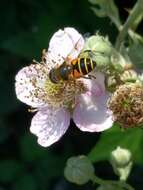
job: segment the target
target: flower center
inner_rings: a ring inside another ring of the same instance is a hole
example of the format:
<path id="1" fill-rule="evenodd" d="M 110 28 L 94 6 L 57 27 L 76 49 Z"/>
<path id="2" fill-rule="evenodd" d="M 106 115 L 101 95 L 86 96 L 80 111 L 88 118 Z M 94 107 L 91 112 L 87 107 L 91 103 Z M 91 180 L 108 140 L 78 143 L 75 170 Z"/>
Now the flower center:
<path id="1" fill-rule="evenodd" d="M 82 93 L 86 91 L 86 88 L 84 84 L 79 80 L 75 80 L 61 81 L 57 84 L 53 83 L 48 79 L 47 78 L 45 85 L 45 90 L 47 95 L 46 99 L 48 103 L 49 104 L 53 107 L 60 108 L 60 107 L 64 107 L 70 110 L 71 112 L 74 107 L 76 103 L 76 97 Z"/>
<path id="2" fill-rule="evenodd" d="M 132 83 L 130 84 L 125 84 L 120 86 L 115 92 L 112 96 L 108 104 L 110 109 L 112 110 L 116 121 L 121 124 L 121 126 L 126 128 L 128 127 L 141 126 L 139 125 L 143 124 L 143 86 L 140 85 L 136 83 Z"/>

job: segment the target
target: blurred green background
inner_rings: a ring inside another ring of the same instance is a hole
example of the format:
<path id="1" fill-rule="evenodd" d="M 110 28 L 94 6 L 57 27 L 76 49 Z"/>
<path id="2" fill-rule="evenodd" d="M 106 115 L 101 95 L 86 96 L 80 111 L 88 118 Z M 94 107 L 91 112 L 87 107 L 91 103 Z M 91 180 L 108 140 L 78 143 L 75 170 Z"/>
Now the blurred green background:
<path id="1" fill-rule="evenodd" d="M 67 26 L 74 27 L 82 34 L 88 33 L 92 34 L 98 31 L 103 35 L 108 35 L 113 44 L 117 35 L 117 31 L 115 27 L 108 18 L 99 18 L 95 16 L 91 9 L 90 3 L 86 0 L 41 0 L 14 0 L 10 1 L 6 0 L 2 0 L 0 4 L 0 82 L 0 190 L 49 190 L 96 189 L 90 183 L 81 187 L 71 184 L 64 179 L 63 175 L 63 171 L 67 158 L 73 155 L 86 154 L 90 151 L 95 144 L 100 138 L 100 133 L 83 133 L 76 128 L 73 122 L 71 122 L 71 126 L 64 137 L 60 141 L 49 148 L 43 148 L 38 145 L 36 141 L 36 137 L 29 132 L 29 127 L 33 114 L 28 112 L 28 106 L 18 101 L 15 95 L 14 83 L 16 74 L 22 67 L 30 64 L 33 58 L 37 60 L 40 60 L 42 49 L 47 48 L 50 39 L 54 32 Z M 113 173 L 110 165 L 105 161 L 95 163 L 96 172 L 100 177 L 116 179 L 116 177 Z M 137 165 L 133 170 L 133 173 L 129 180 L 137 189 L 142 189 L 143 185 L 143 169 L 141 165 Z M 115 1 L 119 9 L 122 22 L 125 20 L 128 14 L 124 8 L 131 8 L 136 1 L 131 0 L 123 1 L 116 1 Z M 99 152 L 103 152 L 101 148 Z"/>

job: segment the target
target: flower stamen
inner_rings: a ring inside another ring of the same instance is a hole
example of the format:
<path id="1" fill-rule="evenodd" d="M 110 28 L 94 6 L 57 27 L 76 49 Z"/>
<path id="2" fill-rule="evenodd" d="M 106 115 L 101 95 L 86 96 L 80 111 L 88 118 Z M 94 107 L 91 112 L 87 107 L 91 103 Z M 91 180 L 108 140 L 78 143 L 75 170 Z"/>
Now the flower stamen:
<path id="1" fill-rule="evenodd" d="M 81 94 L 81 93 L 85 92 L 86 89 L 84 85 L 81 81 L 77 80 L 60 81 L 58 84 L 55 84 L 53 83 L 48 79 L 45 84 L 45 90 L 47 94 L 47 98 L 48 104 L 50 101 L 50 104 L 54 107 L 58 107 L 62 106 L 67 108 L 70 109 L 72 108 L 70 107 L 74 107 L 75 103 L 75 98 L 76 96 Z"/>

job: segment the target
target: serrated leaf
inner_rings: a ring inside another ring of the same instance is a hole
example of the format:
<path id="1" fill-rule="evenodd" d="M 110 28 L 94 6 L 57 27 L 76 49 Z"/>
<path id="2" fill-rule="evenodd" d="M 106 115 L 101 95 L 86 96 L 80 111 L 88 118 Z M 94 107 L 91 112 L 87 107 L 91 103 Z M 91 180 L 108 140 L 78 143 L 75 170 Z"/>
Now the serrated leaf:
<path id="1" fill-rule="evenodd" d="M 108 16 L 111 20 L 117 27 L 118 29 L 121 25 L 121 23 L 119 15 L 118 9 L 114 2 L 114 0 L 108 0 L 108 2 L 105 0 L 90 0 L 88 1 L 94 5 L 92 8 L 92 9 L 98 17 L 104 17 Z"/>
<path id="2" fill-rule="evenodd" d="M 120 146 L 123 148 L 129 149 L 132 153 L 133 157 L 133 159 L 136 163 L 140 163 L 143 164 L 143 154 L 142 150 L 143 142 L 143 130 L 134 128 L 123 131 L 115 126 L 115 125 L 109 130 L 108 130 L 102 134 L 100 140 L 90 152 L 88 155 L 90 159 L 94 162 L 100 161 L 103 160 L 108 160 L 111 152 L 112 151 L 118 146 Z"/>
<path id="3" fill-rule="evenodd" d="M 135 65 L 135 66 L 141 68 L 142 70 L 143 66 L 143 37 L 138 34 L 137 34 L 133 32 L 131 30 L 129 34 L 131 38 L 131 41 L 128 51 L 130 57 L 132 61 Z"/>
<path id="4" fill-rule="evenodd" d="M 104 9 L 100 9 L 95 7 L 91 7 L 91 11 L 92 9 L 94 13 L 99 17 L 106 17 L 107 15 Z"/>

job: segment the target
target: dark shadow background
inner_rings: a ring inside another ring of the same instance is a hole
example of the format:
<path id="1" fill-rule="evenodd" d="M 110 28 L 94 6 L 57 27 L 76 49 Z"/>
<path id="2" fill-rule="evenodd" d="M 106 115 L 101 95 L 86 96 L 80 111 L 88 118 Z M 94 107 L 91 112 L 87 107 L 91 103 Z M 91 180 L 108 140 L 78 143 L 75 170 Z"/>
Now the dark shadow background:
<path id="1" fill-rule="evenodd" d="M 28 112 L 28 107 L 16 99 L 14 87 L 14 80 L 16 74 L 22 67 L 30 64 L 33 58 L 39 60 L 40 60 L 42 49 L 47 48 L 50 39 L 54 32 L 61 28 L 69 26 L 74 27 L 83 34 L 88 32 L 92 34 L 98 30 L 103 35 L 109 35 L 109 39 L 114 43 L 117 34 L 117 30 L 108 18 L 100 18 L 96 17 L 90 8 L 91 6 L 87 0 L 60 0 L 16 0 L 10 1 L 6 0 L 0 2 L 0 21 L 1 25 L 0 30 L 0 190 L 71 190 L 80 189 L 84 190 L 95 189 L 90 183 L 80 187 L 71 184 L 64 179 L 63 175 L 63 171 L 67 158 L 74 155 L 83 154 L 87 154 L 90 150 L 100 138 L 100 134 L 92 133 L 83 133 L 77 129 L 73 122 L 71 122 L 71 126 L 64 137 L 60 141 L 49 148 L 46 149 L 39 146 L 36 141 L 36 137 L 29 133 L 29 127 L 33 114 Z M 112 171 L 111 167 L 107 162 L 102 162 L 95 165 L 96 173 L 103 178 L 116 178 Z M 143 183 L 142 179 L 143 173 L 143 169 L 140 167 L 135 167 L 129 180 L 136 188 L 138 190 L 142 189 Z M 122 21 L 126 19 L 128 13 L 124 8 L 131 8 L 136 1 L 135 0 L 119 1 L 115 0 L 119 8 Z M 142 28 L 140 26 L 138 31 L 142 32 Z"/>

